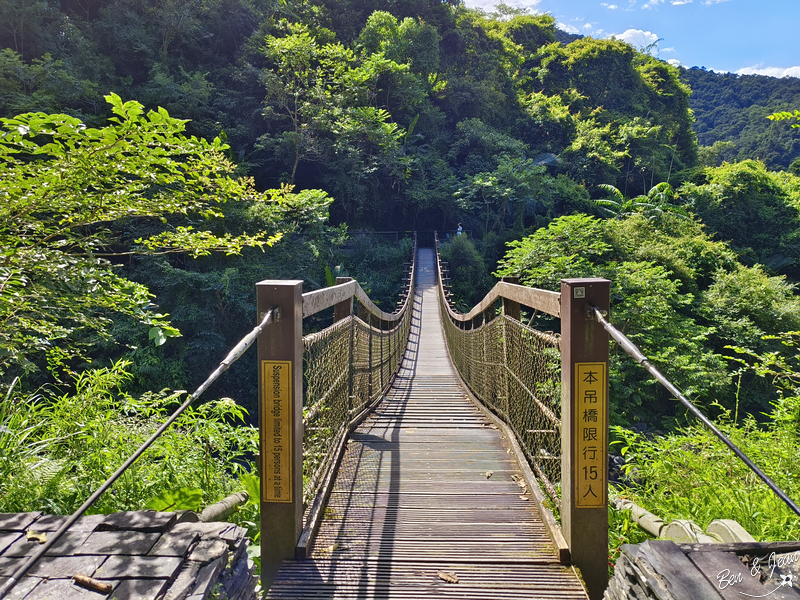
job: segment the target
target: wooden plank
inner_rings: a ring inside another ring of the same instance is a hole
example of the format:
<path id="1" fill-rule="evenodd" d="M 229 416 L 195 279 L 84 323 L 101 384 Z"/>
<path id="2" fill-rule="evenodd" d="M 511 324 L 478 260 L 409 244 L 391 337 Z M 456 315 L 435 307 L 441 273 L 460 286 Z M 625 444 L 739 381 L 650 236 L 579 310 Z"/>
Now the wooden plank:
<path id="1" fill-rule="evenodd" d="M 762 584 L 756 577 L 752 576 L 749 569 L 735 555 L 719 551 L 705 551 L 701 552 L 690 552 L 688 556 L 705 578 L 714 585 L 721 596 L 726 600 L 742 600 L 743 596 L 747 596 L 759 598 L 766 597 L 772 600 L 800 600 L 800 595 L 792 588 L 773 583 L 769 585 Z"/>
<path id="2" fill-rule="evenodd" d="M 516 479 L 523 480 L 523 466 L 517 462 L 512 444 L 482 411 L 475 406 L 458 384 L 447 353 L 441 326 L 432 251 L 420 251 L 416 301 L 411 337 L 404 361 L 390 391 L 374 411 L 368 414 L 346 444 L 333 488 L 324 510 L 321 524 L 305 561 L 285 561 L 270 589 L 268 598 L 342 598 L 367 597 L 423 599 L 433 597 L 586 600 L 586 594 L 574 571 L 560 563 L 529 488 L 521 488 Z M 437 576 L 439 570 L 458 573 L 460 584 L 448 583 Z"/>
<path id="3" fill-rule="evenodd" d="M 649 540 L 639 546 L 639 555 L 652 566 L 654 571 L 659 575 L 667 589 L 677 600 L 689 599 L 694 600 L 720 600 L 721 596 L 708 580 L 673 542 L 666 540 L 653 541 Z"/>

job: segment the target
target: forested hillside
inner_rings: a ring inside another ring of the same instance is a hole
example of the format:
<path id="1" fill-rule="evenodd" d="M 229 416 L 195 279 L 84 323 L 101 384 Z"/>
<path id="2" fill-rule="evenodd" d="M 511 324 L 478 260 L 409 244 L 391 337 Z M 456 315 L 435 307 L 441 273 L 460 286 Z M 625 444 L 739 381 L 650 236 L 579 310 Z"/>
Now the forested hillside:
<path id="1" fill-rule="evenodd" d="M 770 169 L 781 170 L 789 169 L 797 175 L 800 171 L 800 140 L 800 130 L 793 129 L 785 122 L 765 122 L 767 115 L 779 111 L 789 111 L 800 105 L 800 79 L 792 77 L 778 78 L 755 75 L 738 75 L 731 73 L 717 73 L 698 68 L 684 69 L 681 76 L 692 88 L 691 106 L 696 120 L 695 127 L 699 144 L 703 147 L 703 160 L 716 167 L 724 161 L 730 162 L 752 158 L 762 160 Z"/>
<path id="2" fill-rule="evenodd" d="M 592 209 L 590 198 L 605 194 L 597 184 L 614 184 L 626 195 L 636 195 L 696 164 L 696 149 L 688 106 L 689 91 L 674 68 L 617 41 L 583 38 L 566 45 L 557 41 L 553 17 L 513 12 L 491 15 L 432 1 L 385 6 L 381 2 L 348 4 L 217 1 L 189 3 L 119 0 L 112 2 L 37 3 L 30 6 L 3 3 L 0 64 L 0 109 L 7 117 L 23 111 L 62 112 L 97 128 L 104 125 L 112 107 L 102 97 L 110 91 L 185 121 L 185 134 L 219 139 L 238 174 L 248 174 L 273 203 L 292 194 L 314 210 L 294 215 L 270 213 L 273 225 L 253 220 L 253 209 L 229 203 L 205 217 L 215 234 L 245 236 L 264 229 L 286 232 L 264 259 L 253 262 L 247 242 L 234 249 L 248 258 L 201 256 L 164 243 L 162 235 L 202 224 L 189 214 L 160 221 L 117 213 L 90 223 L 111 228 L 92 250 L 121 267 L 112 271 L 147 285 L 173 326 L 187 334 L 155 348 L 145 340 L 118 342 L 138 335 L 120 318 L 103 334 L 103 356 L 134 356 L 135 379 L 146 389 L 157 385 L 186 386 L 210 366 L 211 357 L 236 338 L 248 321 L 245 299 L 258 276 L 304 276 L 311 286 L 324 282 L 324 268 L 340 266 L 336 247 L 342 234 L 325 230 L 327 209 L 331 225 L 383 229 L 453 229 L 459 220 L 480 239 L 486 259 L 482 291 L 507 242 L 559 215 Z M 25 342 L 28 350 L 10 349 L 8 372 L 40 382 L 50 364 L 50 377 L 63 366 L 45 346 Z M 136 240 L 150 236 L 163 242 L 145 247 Z"/>
<path id="3" fill-rule="evenodd" d="M 307 290 L 324 286 L 336 275 L 355 275 L 382 306 L 392 306 L 411 243 L 383 245 L 348 233 L 359 230 L 469 231 L 442 249 L 456 281 L 456 303 L 468 308 L 502 275 L 516 275 L 525 284 L 555 289 L 563 277 L 602 276 L 612 280 L 612 318 L 674 381 L 716 417 L 754 415 L 750 428 L 769 414 L 791 421 L 797 395 L 791 332 L 800 330 L 800 305 L 794 283 L 800 279 L 800 178 L 796 177 L 799 136 L 789 123 L 767 121 L 768 112 L 800 107 L 797 82 L 679 70 L 618 40 L 563 37 L 552 18 L 501 6 L 491 14 L 433 0 L 201 0 L 41 0 L 0 3 L 0 394 L 0 430 L 29 432 L 0 439 L 1 510 L 68 510 L 102 473 L 103 448 L 124 455 L 130 428 L 142 436 L 175 403 L 173 389 L 193 389 L 255 321 L 254 283 L 269 278 L 303 278 Z M 246 356 L 211 393 L 219 399 L 188 418 L 185 428 L 201 438 L 192 468 L 218 470 L 219 485 L 202 493 L 206 500 L 240 484 L 217 458 L 246 456 L 256 442 L 239 407 L 256 411 L 255 356 Z M 685 423 L 686 415 L 616 347 L 612 350 L 613 422 L 666 431 Z M 156 489 L 185 486 L 185 478 L 152 465 L 150 486 L 110 500 L 104 510 L 137 507 Z M 55 444 L 48 462 L 37 462 L 52 439 L 75 439 L 75 446 Z M 86 431 L 68 421 L 70 410 L 87 413 Z M 12 465 L 30 465 L 30 472 L 4 484 Z M 61 486 L 73 471 L 87 474 L 77 485 Z M 176 440 L 166 457 L 183 456 Z M 84 472 L 83 454 L 98 458 Z M 105 428 L 103 436 L 84 433 L 93 426 Z M 79 441 L 90 439 L 94 451 L 83 451 Z"/>

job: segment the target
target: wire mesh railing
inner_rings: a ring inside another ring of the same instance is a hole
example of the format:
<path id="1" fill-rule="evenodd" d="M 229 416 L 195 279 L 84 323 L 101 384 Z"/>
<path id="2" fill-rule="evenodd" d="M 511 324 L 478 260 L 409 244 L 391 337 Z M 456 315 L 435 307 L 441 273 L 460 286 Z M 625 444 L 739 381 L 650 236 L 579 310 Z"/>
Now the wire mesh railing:
<path id="1" fill-rule="evenodd" d="M 560 336 L 556 333 L 540 331 L 519 321 L 519 303 L 503 296 L 504 290 L 510 288 L 510 284 L 501 283 L 468 315 L 458 314 L 450 304 L 444 285 L 446 268 L 439 259 L 437 238 L 437 269 L 439 280 L 439 297 L 445 336 L 453 362 L 463 380 L 477 398 L 505 421 L 513 431 L 533 469 L 553 501 L 554 507 L 558 508 L 560 501 L 557 488 L 561 481 L 561 363 Z M 558 315 L 553 293 L 515 285 L 517 295 L 524 295 L 526 305 L 542 307 Z M 497 303 L 502 303 L 501 312 L 497 312 Z"/>
<path id="2" fill-rule="evenodd" d="M 334 449 L 356 419 L 384 394 L 390 385 L 402 359 L 410 331 L 414 290 L 412 261 L 408 278 L 398 310 L 390 315 L 380 312 L 364 295 L 359 297 L 359 310 L 342 318 L 326 329 L 303 337 L 304 383 L 304 437 L 303 441 L 304 455 L 304 501 L 309 503 L 316 497 L 335 457 Z"/>

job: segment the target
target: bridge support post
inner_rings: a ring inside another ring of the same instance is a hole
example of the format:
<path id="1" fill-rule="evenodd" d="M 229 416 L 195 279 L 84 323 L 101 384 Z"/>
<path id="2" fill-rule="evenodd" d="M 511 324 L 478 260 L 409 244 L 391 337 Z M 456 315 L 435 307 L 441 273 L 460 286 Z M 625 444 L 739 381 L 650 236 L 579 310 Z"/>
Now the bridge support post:
<path id="1" fill-rule="evenodd" d="M 503 365 L 505 365 L 502 378 L 504 399 L 503 408 L 506 420 L 510 419 L 510 397 L 511 389 L 509 383 L 509 374 L 508 376 L 510 357 L 508 347 L 508 337 L 504 329 L 503 341 Z M 502 313 L 508 317 L 520 322 L 521 316 L 521 308 L 520 304 L 504 297 L 502 299 Z M 503 282 L 514 284 L 519 284 L 519 278 L 515 276 L 502 277 Z M 504 328 L 506 324 L 504 321 Z"/>
<path id="2" fill-rule="evenodd" d="M 351 321 L 349 343 L 348 376 L 348 383 L 347 406 L 348 414 L 353 408 L 354 403 L 353 398 L 354 358 L 354 335 L 355 327 Z M 347 300 L 334 305 L 334 323 L 350 317 L 353 313 L 353 299 L 352 297 Z M 351 281 L 352 277 L 336 277 L 336 284 L 338 285 Z"/>
<path id="3" fill-rule="evenodd" d="M 504 314 L 518 321 L 521 319 L 521 309 L 520 304 L 506 298 L 502 298 L 502 310 Z M 502 277 L 503 282 L 519 285 L 519 278 L 515 276 Z"/>
<path id="4" fill-rule="evenodd" d="M 278 319 L 258 340 L 259 425 L 260 441 L 262 586 L 268 590 L 283 560 L 295 558 L 295 549 L 303 527 L 303 492 L 302 481 L 303 459 L 303 411 L 302 281 L 282 280 L 267 280 L 257 283 L 257 309 L 259 318 L 272 307 L 279 309 Z"/>
<path id="5" fill-rule="evenodd" d="M 602 326 L 591 317 L 588 308 L 591 304 L 604 311 L 609 311 L 610 281 L 602 279 L 567 279 L 561 281 L 562 357 L 562 475 L 562 529 L 570 551 L 572 563 L 580 569 L 591 600 L 600 600 L 608 584 L 608 480 L 607 476 L 608 426 L 608 376 L 609 338 Z"/>

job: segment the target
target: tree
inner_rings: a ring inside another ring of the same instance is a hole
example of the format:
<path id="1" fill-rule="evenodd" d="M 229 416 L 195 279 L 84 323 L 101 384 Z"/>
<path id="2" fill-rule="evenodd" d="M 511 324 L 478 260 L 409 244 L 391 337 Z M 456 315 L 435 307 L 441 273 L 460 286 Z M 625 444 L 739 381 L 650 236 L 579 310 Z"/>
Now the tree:
<path id="1" fill-rule="evenodd" d="M 702 221 L 723 240 L 731 243 L 732 247 L 742 253 L 742 262 L 751 265 L 759 262 L 776 270 L 794 265 L 792 273 L 797 273 L 797 266 L 800 262 L 800 245 L 797 240 L 797 232 L 800 227 L 800 187 L 796 178 L 790 174 L 770 172 L 762 162 L 749 160 L 734 164 L 724 164 L 720 167 L 703 169 L 695 174 L 690 182 L 685 183 L 678 191 Z"/>
<path id="2" fill-rule="evenodd" d="M 778 112 L 772 114 L 767 117 L 771 120 L 776 121 L 790 120 L 788 121 L 795 120 L 800 121 L 800 110 L 795 110 L 793 113 L 788 111 Z M 800 122 L 791 124 L 792 128 L 800 128 Z"/>
<path id="3" fill-rule="evenodd" d="M 374 89 L 381 74 L 388 72 L 408 70 L 407 66 L 398 64 L 378 54 L 359 60 L 353 51 L 337 43 L 320 44 L 306 26 L 289 24 L 290 34 L 284 37 L 267 36 L 264 52 L 274 67 L 263 71 L 262 80 L 267 92 L 264 117 L 288 121 L 288 126 L 280 133 L 263 135 L 260 142 L 264 148 L 286 152 L 291 158 L 291 173 L 288 181 L 293 184 L 301 161 L 330 159 L 332 155 L 353 153 L 368 156 L 395 149 L 403 132 L 389 120 L 391 116 L 385 109 L 375 106 Z"/>
<path id="4" fill-rule="evenodd" d="M 604 190 L 609 194 L 608 198 L 593 201 L 606 215 L 619 219 L 638 213 L 644 214 L 649 220 L 660 219 L 667 212 L 687 218 L 688 216 L 684 209 L 671 203 L 676 196 L 672 187 L 667 182 L 662 182 L 651 188 L 646 195 L 641 195 L 634 198 L 625 198 L 621 191 L 611 185 L 599 183 L 598 187 Z"/>
<path id="5" fill-rule="evenodd" d="M 163 109 L 145 114 L 142 106 L 112 94 L 106 97 L 115 115 L 106 127 L 92 129 L 76 118 L 61 114 L 29 113 L 0 121 L 0 248 L 0 372 L 29 373 L 46 365 L 54 375 L 76 357 L 88 358 L 88 348 L 107 336 L 114 315 L 126 315 L 151 328 L 150 337 L 157 345 L 180 332 L 171 327 L 165 317 L 149 308 L 151 298 L 146 288 L 118 275 L 109 261 L 125 255 L 185 252 L 198 257 L 214 251 L 236 254 L 245 246 L 268 247 L 280 238 L 281 217 L 296 200 L 289 191 L 257 194 L 251 180 L 233 176 L 234 166 L 224 156 L 225 146 L 219 138 L 210 141 L 182 136 L 186 122 L 173 118 Z M 224 215 L 219 207 L 229 199 L 266 205 L 268 227 L 259 231 L 237 235 L 194 228 L 205 221 L 212 224 Z M 129 232 L 134 221 L 166 222 L 151 235 L 133 240 Z M 313 198 L 314 210 L 325 210 L 330 201 Z"/>

